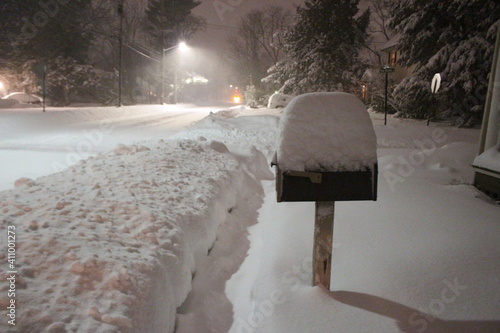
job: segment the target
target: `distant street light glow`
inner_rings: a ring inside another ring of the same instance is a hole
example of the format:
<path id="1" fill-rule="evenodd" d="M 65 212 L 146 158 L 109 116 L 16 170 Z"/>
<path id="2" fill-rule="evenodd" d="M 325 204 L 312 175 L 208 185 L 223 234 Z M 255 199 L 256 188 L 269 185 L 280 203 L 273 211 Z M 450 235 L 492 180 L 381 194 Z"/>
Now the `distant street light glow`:
<path id="1" fill-rule="evenodd" d="M 7 87 L 4 83 L 0 81 L 0 97 L 1 97 L 7 94 L 7 90 L 6 86 Z"/>
<path id="2" fill-rule="evenodd" d="M 185 43 L 187 42 L 180 42 L 178 45 L 178 46 L 181 51 L 185 51 L 189 48 L 187 44 Z"/>
<path id="3" fill-rule="evenodd" d="M 189 47 L 186 42 L 183 41 L 171 47 L 163 49 L 163 53 L 177 48 L 182 51 L 185 51 L 189 49 Z"/>

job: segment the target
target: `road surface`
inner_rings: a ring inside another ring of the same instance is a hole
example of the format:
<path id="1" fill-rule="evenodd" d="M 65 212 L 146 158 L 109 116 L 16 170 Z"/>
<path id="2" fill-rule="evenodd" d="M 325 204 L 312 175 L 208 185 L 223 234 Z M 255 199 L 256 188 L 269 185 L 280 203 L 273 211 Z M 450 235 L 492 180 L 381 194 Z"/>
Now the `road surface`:
<path id="1" fill-rule="evenodd" d="M 183 129 L 207 116 L 211 112 L 227 109 L 230 105 L 220 105 L 199 107 L 192 105 L 150 105 L 146 106 L 77 108 L 49 108 L 45 114 L 39 109 L 0 109 L 0 190 L 13 189 L 15 180 L 24 177 L 35 179 L 61 170 L 76 163 L 80 160 L 101 153 L 105 153 L 115 148 L 120 144 L 131 145 L 150 140 L 156 140 L 174 135 Z"/>

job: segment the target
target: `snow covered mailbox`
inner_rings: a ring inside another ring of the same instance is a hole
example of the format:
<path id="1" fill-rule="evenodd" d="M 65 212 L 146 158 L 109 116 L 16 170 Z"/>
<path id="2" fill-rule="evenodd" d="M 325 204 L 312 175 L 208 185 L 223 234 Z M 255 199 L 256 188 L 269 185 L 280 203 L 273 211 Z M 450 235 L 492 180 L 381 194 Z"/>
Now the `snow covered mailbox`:
<path id="1" fill-rule="evenodd" d="M 280 122 L 277 151 L 273 164 L 277 166 L 276 188 L 278 202 L 299 201 L 331 201 L 376 200 L 377 192 L 377 170 L 376 137 L 366 106 L 355 96 L 351 94 L 334 92 L 336 93 L 314 93 L 297 96 L 286 108 Z"/>

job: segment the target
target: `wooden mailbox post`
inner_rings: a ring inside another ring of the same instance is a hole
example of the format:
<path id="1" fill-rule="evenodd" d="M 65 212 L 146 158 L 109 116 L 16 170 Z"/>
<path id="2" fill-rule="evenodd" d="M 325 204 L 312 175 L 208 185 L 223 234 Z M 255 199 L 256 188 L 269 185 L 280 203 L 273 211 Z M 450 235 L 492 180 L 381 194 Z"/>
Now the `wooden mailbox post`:
<path id="1" fill-rule="evenodd" d="M 377 176 L 376 139 L 371 121 L 363 103 L 353 95 L 344 93 L 317 93 L 301 95 L 295 98 L 285 110 L 280 125 L 277 151 L 273 163 L 276 167 L 276 180 L 277 202 L 316 201 L 313 259 L 313 285 L 321 284 L 330 290 L 330 283 L 335 201 L 377 200 Z"/>

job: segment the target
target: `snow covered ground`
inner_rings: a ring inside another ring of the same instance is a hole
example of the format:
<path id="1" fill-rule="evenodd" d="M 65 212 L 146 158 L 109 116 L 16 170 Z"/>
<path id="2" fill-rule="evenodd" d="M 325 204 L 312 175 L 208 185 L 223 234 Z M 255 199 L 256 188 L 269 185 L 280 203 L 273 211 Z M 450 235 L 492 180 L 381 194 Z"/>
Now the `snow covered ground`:
<path id="1" fill-rule="evenodd" d="M 0 332 L 173 332 L 211 332 L 500 332 L 500 207 L 470 186 L 473 175 L 470 165 L 476 154 L 479 131 L 434 124 L 430 127 L 419 121 L 393 119 L 384 127 L 379 115 L 372 114 L 378 139 L 379 191 L 378 202 L 353 202 L 336 204 L 332 278 L 332 291 L 310 286 L 314 203 L 277 203 L 272 172 L 268 163 L 274 152 L 280 110 L 249 110 L 233 109 L 209 115 L 210 109 L 166 110 L 153 107 L 141 109 L 99 109 L 54 111 L 41 115 L 28 111 L 0 111 L 0 143 L 2 187 L 0 206 L 2 241 L 0 248 L 0 299 L 1 309 Z M 7 235 L 9 226 L 16 226 L 16 295 L 9 297 Z M 16 327 L 9 325 L 7 306 L 15 299 Z M 68 165 L 68 170 L 48 175 Z M 78 163 L 78 157 L 93 157 Z"/>
<path id="2" fill-rule="evenodd" d="M 119 108 L 107 107 L 83 108 L 48 108 L 48 112 L 42 114 L 41 109 L 0 109 L 0 181 L 0 189 L 12 189 L 14 180 L 23 177 L 34 178 L 56 172 L 74 164 L 81 159 L 114 149 L 119 144 L 133 144 L 138 141 L 156 138 L 160 139 L 176 133 L 185 127 L 205 117 L 211 112 L 219 111 L 222 106 L 200 107 L 193 105 L 149 105 L 145 106 L 131 106 Z"/>

